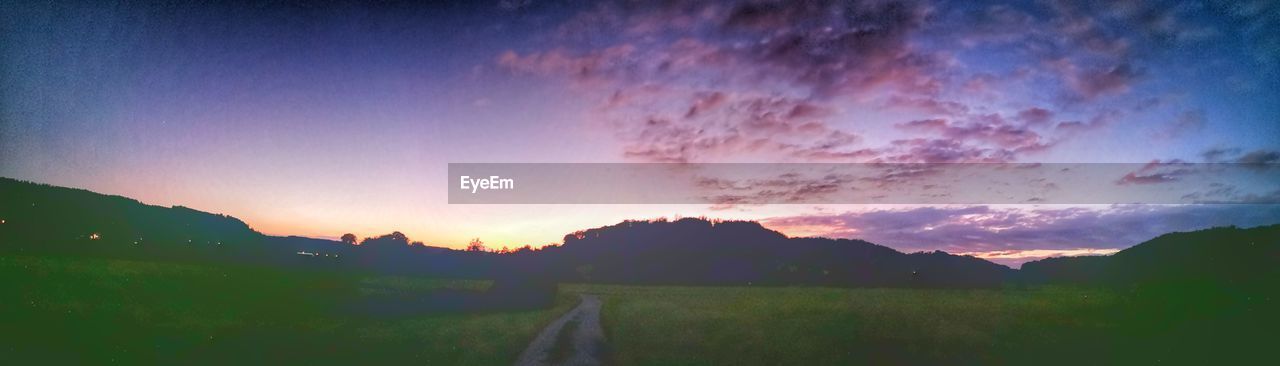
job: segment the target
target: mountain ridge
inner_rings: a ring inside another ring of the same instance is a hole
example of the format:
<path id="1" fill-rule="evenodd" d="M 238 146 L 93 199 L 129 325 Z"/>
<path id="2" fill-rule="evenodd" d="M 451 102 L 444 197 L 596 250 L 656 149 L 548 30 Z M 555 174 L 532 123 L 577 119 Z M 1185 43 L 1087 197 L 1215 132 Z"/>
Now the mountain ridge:
<path id="1" fill-rule="evenodd" d="M 971 256 L 955 255 L 940 251 L 907 253 L 862 240 L 787 236 L 753 221 L 725 221 L 694 218 L 623 221 L 617 224 L 581 230 L 565 235 L 562 244 L 536 249 L 522 249 L 503 254 L 432 247 L 411 241 L 399 232 L 366 239 L 356 246 L 328 239 L 264 235 L 233 216 L 209 213 L 178 205 L 170 207 L 148 205 L 135 199 L 0 177 L 0 219 L 7 220 L 0 231 L 0 252 L 85 255 L 147 259 L 228 261 L 314 268 L 354 269 L 454 277 L 490 278 L 508 276 L 538 276 L 557 281 L 645 284 L 720 285 L 812 285 L 858 287 L 995 287 L 1010 283 L 1121 283 L 1193 276 L 1242 282 L 1256 275 L 1258 266 L 1280 267 L 1280 224 L 1249 229 L 1217 228 L 1188 233 L 1169 233 L 1108 256 L 1062 257 L 1029 262 L 1019 270 Z M 1232 241 L 1234 252 L 1210 244 L 1223 239 Z M 1218 262 L 1212 265 L 1199 265 L 1196 258 Z"/>

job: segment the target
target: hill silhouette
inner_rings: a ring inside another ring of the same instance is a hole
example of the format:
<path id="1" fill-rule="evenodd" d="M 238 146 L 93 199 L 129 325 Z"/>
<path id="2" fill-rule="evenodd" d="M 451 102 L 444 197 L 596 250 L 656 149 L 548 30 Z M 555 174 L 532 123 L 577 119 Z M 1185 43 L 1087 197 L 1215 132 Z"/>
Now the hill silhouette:
<path id="1" fill-rule="evenodd" d="M 0 179 L 0 228 L 0 239 L 4 244 L 2 250 L 41 254 L 60 253 L 122 257 L 174 259 L 200 257 L 215 258 L 252 257 L 257 248 L 248 245 L 261 239 L 261 235 L 234 217 L 207 213 L 180 206 L 170 208 L 143 204 L 133 199 L 98 194 L 89 191 L 23 182 L 10 179 Z"/>
<path id="2" fill-rule="evenodd" d="M 1158 281 L 1222 281 L 1245 284 L 1274 280 L 1280 259 L 1280 225 L 1249 229 L 1223 228 L 1165 235 L 1106 257 L 1052 258 L 1028 263 L 1019 271 L 980 259 L 937 251 L 909 254 L 861 240 L 817 238 L 791 238 L 753 222 L 694 219 L 632 221 L 566 234 L 562 245 L 503 253 L 457 250 L 423 245 L 398 232 L 364 239 L 356 243 L 291 236 L 265 236 L 234 217 L 203 212 L 179 206 L 162 208 L 119 196 L 0 178 L 0 252 L 112 257 L 119 258 L 250 263 L 325 269 L 373 271 L 448 277 L 503 279 L 535 283 L 564 282 L 694 285 L 810 285 L 864 287 L 924 287 L 947 288 L 993 287 L 1008 283 L 1128 283 Z"/>
<path id="3" fill-rule="evenodd" d="M 1266 281 L 1273 282 L 1280 277 L 1280 224 L 1246 229 L 1225 227 L 1182 233 L 1168 233 L 1108 256 L 1072 257 L 1051 258 L 1026 263 L 1021 267 L 1024 280 L 1037 283 L 1117 284 L 1210 282 L 1229 285 L 1250 286 Z"/>
<path id="4" fill-rule="evenodd" d="M 799 284 L 870 287 L 976 287 L 997 286 L 1014 272 L 1009 268 L 980 259 L 938 252 L 905 254 L 889 248 L 859 240 L 816 238 L 791 238 L 753 222 L 739 221 L 714 222 L 701 219 L 686 218 L 673 221 L 628 221 L 615 225 L 592 229 L 566 235 L 562 246 L 545 251 L 554 256 L 557 269 L 572 269 L 574 273 L 561 273 L 560 277 L 586 282 L 663 284 L 749 285 L 754 284 L 784 285 Z"/>

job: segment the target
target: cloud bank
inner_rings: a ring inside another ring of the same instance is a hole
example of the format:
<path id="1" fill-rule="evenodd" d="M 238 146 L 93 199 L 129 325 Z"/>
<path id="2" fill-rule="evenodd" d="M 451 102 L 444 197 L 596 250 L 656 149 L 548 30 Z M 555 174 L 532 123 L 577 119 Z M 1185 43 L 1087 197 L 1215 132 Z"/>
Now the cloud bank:
<path id="1" fill-rule="evenodd" d="M 1247 227 L 1280 223 L 1280 205 L 1121 205 L 1104 207 L 1036 208 L 976 206 L 954 207 L 925 207 L 777 217 L 761 222 L 766 226 L 793 236 L 817 236 L 861 239 L 906 251 L 942 250 L 953 253 L 963 253 L 991 259 L 1004 264 L 1019 265 L 1023 262 L 1051 256 L 1087 254 L 1107 254 L 1142 242 L 1168 232 L 1197 230 L 1211 227 L 1232 225 Z"/>

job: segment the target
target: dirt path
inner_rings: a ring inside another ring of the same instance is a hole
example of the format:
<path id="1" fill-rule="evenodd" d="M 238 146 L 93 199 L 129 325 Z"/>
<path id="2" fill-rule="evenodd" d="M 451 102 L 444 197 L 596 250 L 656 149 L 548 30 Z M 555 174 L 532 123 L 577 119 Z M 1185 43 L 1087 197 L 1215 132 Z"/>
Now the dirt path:
<path id="1" fill-rule="evenodd" d="M 519 366 L 562 365 L 600 365 L 604 354 L 605 340 L 603 329 L 600 323 L 601 300 L 596 295 L 581 295 L 581 301 L 579 305 L 548 325 L 530 344 L 521 354 L 514 365 Z"/>

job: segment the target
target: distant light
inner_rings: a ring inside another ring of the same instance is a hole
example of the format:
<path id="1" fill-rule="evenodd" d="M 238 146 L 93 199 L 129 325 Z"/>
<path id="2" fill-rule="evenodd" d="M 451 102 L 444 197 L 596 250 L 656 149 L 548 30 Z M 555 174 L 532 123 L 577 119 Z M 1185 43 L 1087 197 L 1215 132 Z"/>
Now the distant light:
<path id="1" fill-rule="evenodd" d="M 0 224 L 4 224 L 6 221 L 4 219 L 0 219 Z"/>
<path id="2" fill-rule="evenodd" d="M 100 239 L 100 234 L 96 233 L 92 233 L 91 235 L 90 233 L 89 239 L 93 240 L 97 240 Z"/>

